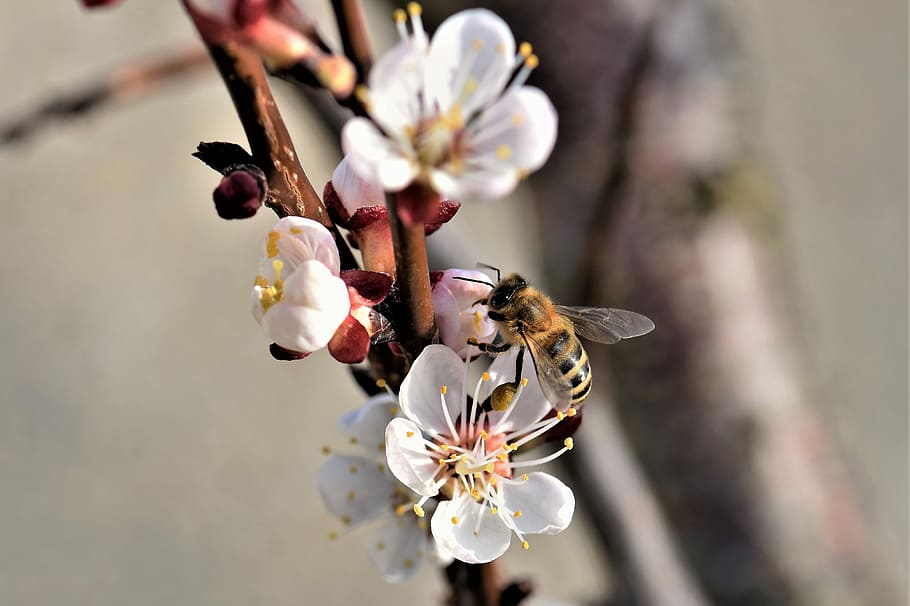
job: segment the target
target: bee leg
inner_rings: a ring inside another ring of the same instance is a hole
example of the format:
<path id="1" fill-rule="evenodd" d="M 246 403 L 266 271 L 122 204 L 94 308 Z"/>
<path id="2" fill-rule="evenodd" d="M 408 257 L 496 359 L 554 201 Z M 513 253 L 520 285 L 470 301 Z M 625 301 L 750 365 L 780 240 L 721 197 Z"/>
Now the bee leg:
<path id="1" fill-rule="evenodd" d="M 516 360 L 516 370 L 515 379 L 514 383 L 517 385 L 520 381 L 522 372 L 524 355 L 527 347 L 521 346 L 518 353 Z"/>
<path id="2" fill-rule="evenodd" d="M 491 343 L 482 343 L 473 338 L 469 338 L 467 341 L 468 344 L 478 347 L 483 352 L 496 354 L 505 352 L 511 349 L 512 345 L 507 343 L 498 345 Z"/>

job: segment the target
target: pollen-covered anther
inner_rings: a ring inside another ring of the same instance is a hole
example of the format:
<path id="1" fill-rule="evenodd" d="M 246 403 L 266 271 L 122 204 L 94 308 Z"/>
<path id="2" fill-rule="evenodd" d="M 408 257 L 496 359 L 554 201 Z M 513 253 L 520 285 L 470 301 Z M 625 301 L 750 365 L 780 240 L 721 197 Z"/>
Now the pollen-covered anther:
<path id="1" fill-rule="evenodd" d="M 321 449 L 321 451 L 323 455 L 327 455 L 331 454 L 331 448 L 328 446 L 323 446 Z"/>
<path id="2" fill-rule="evenodd" d="M 506 452 L 502 452 L 498 454 L 497 453 L 496 457 L 499 461 L 504 462 L 508 459 L 508 456 Z"/>
<path id="3" fill-rule="evenodd" d="M 479 434 L 479 435 L 482 439 L 487 440 L 489 439 L 489 435 L 488 434 L 485 430 L 481 430 Z"/>
<path id="4" fill-rule="evenodd" d="M 402 24 L 406 22 L 407 18 L 407 12 L 403 9 L 399 8 L 394 10 L 393 14 L 393 18 L 396 23 L 400 23 Z"/>
<path id="5" fill-rule="evenodd" d="M 353 445 L 357 444 L 358 441 L 356 437 L 355 436 L 351 436 L 349 439 L 349 443 Z"/>
<path id="6" fill-rule="evenodd" d="M 508 145 L 502 144 L 497 147 L 496 151 L 496 155 L 498 159 L 503 160 L 507 160 L 511 157 L 512 153 L 511 149 Z"/>
<path id="7" fill-rule="evenodd" d="M 420 504 L 414 504 L 413 509 L 414 512 L 417 517 L 422 518 L 425 516 L 425 511 Z"/>
<path id="8" fill-rule="evenodd" d="M 567 416 L 562 412 L 557 410 L 556 417 L 559 421 L 561 421 Z"/>
<path id="9" fill-rule="evenodd" d="M 574 447 L 574 442 L 573 438 L 569 437 L 564 440 L 564 445 L 568 450 L 572 450 Z"/>
<path id="10" fill-rule="evenodd" d="M 451 521 L 451 522 L 453 525 L 457 525 L 459 522 L 459 520 L 457 516 L 452 516 Z"/>
<path id="11" fill-rule="evenodd" d="M 338 537 L 338 533 L 335 531 L 329 531 L 327 535 L 329 540 L 336 540 Z"/>
<path id="12" fill-rule="evenodd" d="M 488 372 L 483 372 L 481 377 L 482 381 L 486 382 L 490 380 L 490 376 Z"/>
<path id="13" fill-rule="evenodd" d="M 443 396 L 444 395 L 447 393 L 447 385 L 442 385 L 440 388 L 440 392 Z"/>
<path id="14" fill-rule="evenodd" d="M 525 41 L 519 45 L 519 54 L 524 57 L 529 57 L 532 53 L 532 46 L 529 42 Z"/>
<path id="15" fill-rule="evenodd" d="M 539 59 L 537 55 L 532 54 L 526 58 L 525 65 L 532 69 L 536 69 L 539 65 Z"/>
<path id="16" fill-rule="evenodd" d="M 407 431 L 405 436 L 409 438 L 414 436 L 415 434 L 415 432 L 411 431 Z"/>
<path id="17" fill-rule="evenodd" d="M 528 541 L 527 540 L 523 540 L 521 544 L 523 550 L 528 550 L 530 547 L 530 545 Z"/>
<path id="18" fill-rule="evenodd" d="M 529 477 L 528 474 L 525 473 L 524 475 L 523 473 L 521 477 L 522 481 L 528 481 Z"/>
<path id="19" fill-rule="evenodd" d="M 387 383 L 386 379 L 380 378 L 375 381 L 375 384 L 378 388 L 383 389 L 386 387 Z"/>
<path id="20" fill-rule="evenodd" d="M 519 518 L 522 516 L 522 512 L 521 510 L 517 510 L 513 513 L 513 517 L 515 518 Z"/>
<path id="21" fill-rule="evenodd" d="M 576 416 L 577 412 L 578 412 L 576 408 L 572 407 L 571 407 L 566 410 L 566 415 L 570 417 Z"/>
<path id="22" fill-rule="evenodd" d="M 418 16 L 422 14 L 422 7 L 419 3 L 415 2 L 409 2 L 407 5 L 407 12 L 412 16 Z"/>
<path id="23" fill-rule="evenodd" d="M 527 386 L 528 382 L 528 380 L 526 377 L 522 377 L 521 382 L 521 386 L 523 387 Z"/>

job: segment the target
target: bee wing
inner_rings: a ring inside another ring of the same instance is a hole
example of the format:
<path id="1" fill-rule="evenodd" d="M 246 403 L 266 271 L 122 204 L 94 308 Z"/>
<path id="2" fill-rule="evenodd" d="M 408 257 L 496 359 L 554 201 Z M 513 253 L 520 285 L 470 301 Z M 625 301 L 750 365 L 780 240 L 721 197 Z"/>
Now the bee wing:
<path id="1" fill-rule="evenodd" d="M 525 343 L 530 353 L 535 366 L 538 379 L 544 395 L 554 408 L 563 411 L 567 408 L 571 400 L 572 385 L 563 372 L 560 371 L 555 361 L 539 343 L 533 337 L 523 334 Z"/>
<path id="2" fill-rule="evenodd" d="M 556 312 L 573 322 L 576 334 L 586 339 L 597 342 L 611 344 L 617 343 L 623 339 L 641 336 L 650 332 L 655 328 L 653 321 L 643 315 L 626 310 L 611 308 L 585 307 L 554 305 Z"/>

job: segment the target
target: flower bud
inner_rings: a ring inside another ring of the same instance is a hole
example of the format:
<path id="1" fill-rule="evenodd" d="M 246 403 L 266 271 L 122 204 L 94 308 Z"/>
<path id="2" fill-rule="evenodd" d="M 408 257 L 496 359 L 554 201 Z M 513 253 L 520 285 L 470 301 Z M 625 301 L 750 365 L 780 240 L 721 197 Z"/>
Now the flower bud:
<path id="1" fill-rule="evenodd" d="M 267 182 L 263 171 L 254 165 L 242 165 L 232 170 L 230 168 L 212 194 L 218 216 L 224 219 L 243 219 L 251 217 L 258 211 L 265 199 L 267 192 Z"/>

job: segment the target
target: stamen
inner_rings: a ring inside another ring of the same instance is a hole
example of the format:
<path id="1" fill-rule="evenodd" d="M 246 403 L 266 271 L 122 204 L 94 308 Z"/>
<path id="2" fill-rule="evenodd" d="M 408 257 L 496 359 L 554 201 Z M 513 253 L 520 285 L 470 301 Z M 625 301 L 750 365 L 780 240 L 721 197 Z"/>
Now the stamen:
<path id="1" fill-rule="evenodd" d="M 453 422 L 446 403 L 445 396 L 447 392 L 447 386 L 443 385 L 440 389 L 440 400 L 442 409 L 450 434 L 451 441 L 457 444 L 461 441 Z"/>
<path id="2" fill-rule="evenodd" d="M 414 38 L 421 50 L 425 49 L 428 41 L 426 33 L 424 29 L 421 16 L 422 8 L 420 4 L 416 2 L 410 2 L 407 6 L 407 11 L 410 17 Z"/>
<path id="3" fill-rule="evenodd" d="M 419 504 L 414 504 L 413 509 L 414 513 L 418 516 L 416 517 L 423 518 L 425 515 L 425 511 L 422 506 L 418 503 Z"/>
<path id="4" fill-rule="evenodd" d="M 503 94 L 504 96 L 517 89 L 525 83 L 533 70 L 540 64 L 537 55 L 531 54 L 525 58 L 519 71 Z"/>
<path id="5" fill-rule="evenodd" d="M 403 41 L 407 39 L 408 32 L 406 27 L 407 15 L 405 10 L 399 8 L 394 11 L 393 16 L 396 28 L 401 39 Z"/>
<path id="6" fill-rule="evenodd" d="M 525 460 L 509 463 L 508 466 L 511 469 L 542 465 L 556 459 L 557 458 L 572 448 L 566 446 L 561 449 L 547 456 L 531 460 Z M 571 441 L 571 438 L 566 439 Z"/>

